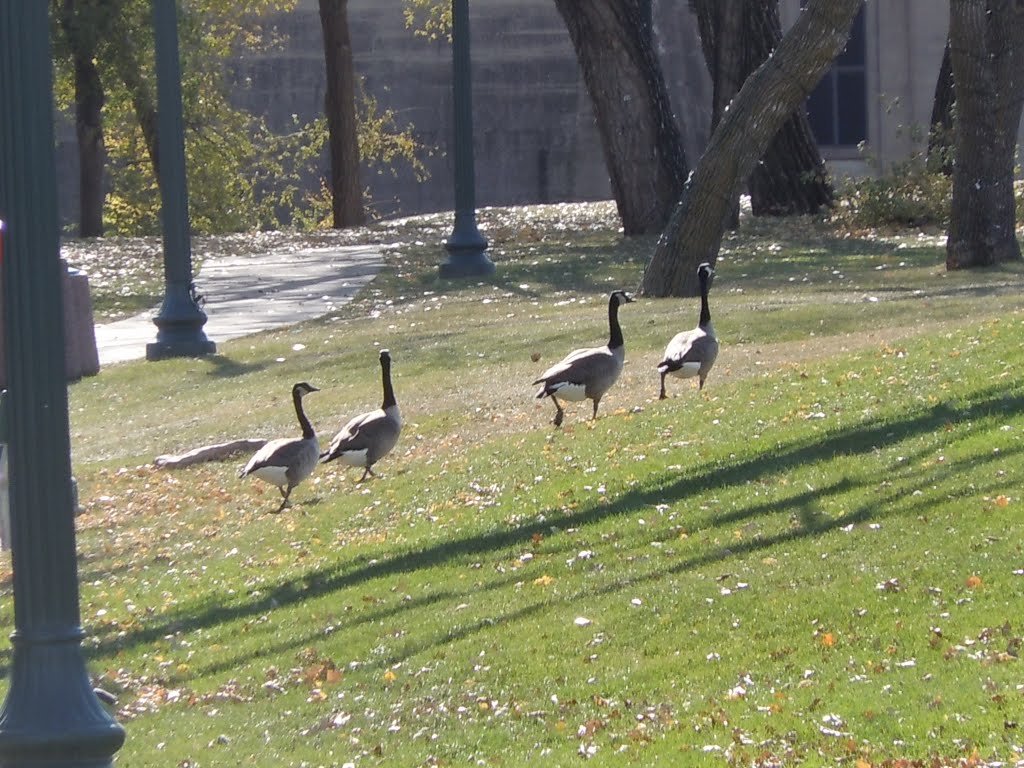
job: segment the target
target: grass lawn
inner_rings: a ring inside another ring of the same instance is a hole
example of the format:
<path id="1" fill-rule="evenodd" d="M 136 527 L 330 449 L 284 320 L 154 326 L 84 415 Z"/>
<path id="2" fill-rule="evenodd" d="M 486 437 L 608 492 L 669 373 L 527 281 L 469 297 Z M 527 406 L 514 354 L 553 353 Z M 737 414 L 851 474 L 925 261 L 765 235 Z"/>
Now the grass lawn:
<path id="1" fill-rule="evenodd" d="M 223 344 L 210 359 L 118 364 L 70 388 L 73 460 L 85 512 L 77 519 L 85 649 L 98 684 L 119 694 L 118 716 L 129 733 L 118 766 L 571 765 L 740 765 L 961 766 L 1024 761 L 1024 676 L 1019 658 L 1024 630 L 1024 438 L 1024 268 L 947 275 L 941 238 L 921 234 L 843 236 L 818 221 L 753 221 L 725 241 L 710 306 L 723 350 L 703 392 L 675 379 L 659 403 L 656 364 L 670 336 L 697 323 L 697 300 L 640 300 L 621 309 L 627 367 L 591 424 L 588 403 L 569 405 L 562 430 L 551 427 L 552 405 L 532 399 L 532 380 L 571 349 L 605 342 L 607 292 L 636 285 L 654 242 L 623 240 L 609 204 L 481 212 L 499 274 L 490 280 L 441 283 L 435 273 L 450 220 L 437 216 L 381 225 L 362 234 L 390 244 L 388 268 L 357 301 L 323 320 Z M 380 404 L 378 348 L 392 350 L 396 393 L 406 422 L 399 448 L 376 467 L 382 477 L 357 486 L 360 471 L 329 464 L 292 493 L 293 505 L 277 516 L 278 490 L 235 474 L 247 457 L 172 471 L 154 468 L 154 457 L 232 438 L 298 435 L 288 390 L 301 379 L 322 388 L 304 402 L 324 442 L 352 415 Z M 13 626 L 9 560 L 4 560 L 0 620 Z"/>

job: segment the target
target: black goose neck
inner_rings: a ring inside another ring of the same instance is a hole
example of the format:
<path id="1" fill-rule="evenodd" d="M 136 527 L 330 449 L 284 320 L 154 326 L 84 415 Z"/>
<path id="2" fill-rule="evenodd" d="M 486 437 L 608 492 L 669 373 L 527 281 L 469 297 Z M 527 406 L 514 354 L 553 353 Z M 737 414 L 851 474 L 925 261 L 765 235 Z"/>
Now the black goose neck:
<path id="1" fill-rule="evenodd" d="M 617 296 L 613 294 L 610 299 L 608 311 L 609 317 L 610 337 L 608 346 L 612 349 L 618 348 L 624 346 L 624 339 L 618 317 L 619 301 Z"/>
<path id="2" fill-rule="evenodd" d="M 699 321 L 699 326 L 705 326 L 709 324 L 711 320 L 711 315 L 708 300 L 708 278 L 706 273 L 702 272 L 700 276 L 701 298 L 701 309 Z"/>
<path id="3" fill-rule="evenodd" d="M 384 397 L 382 407 L 382 409 L 397 405 L 391 378 L 391 366 L 390 359 L 382 357 L 381 361 L 383 392 Z"/>
<path id="4" fill-rule="evenodd" d="M 303 439 L 310 439 L 315 437 L 315 432 L 310 422 L 304 412 L 302 401 L 302 393 L 298 388 L 294 388 L 292 393 L 295 410 L 302 432 Z"/>

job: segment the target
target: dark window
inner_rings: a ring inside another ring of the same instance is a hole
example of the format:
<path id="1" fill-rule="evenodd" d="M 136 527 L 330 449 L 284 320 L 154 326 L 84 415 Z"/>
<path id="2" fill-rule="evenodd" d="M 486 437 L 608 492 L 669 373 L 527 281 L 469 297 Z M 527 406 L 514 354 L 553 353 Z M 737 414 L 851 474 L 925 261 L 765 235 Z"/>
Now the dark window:
<path id="1" fill-rule="evenodd" d="M 810 124 L 818 144 L 827 147 L 849 147 L 856 146 L 867 137 L 866 29 L 865 12 L 863 6 L 854 21 L 846 48 L 840 53 L 832 67 L 808 98 L 807 107 Z M 806 0 L 801 0 L 801 8 L 806 4 Z"/>

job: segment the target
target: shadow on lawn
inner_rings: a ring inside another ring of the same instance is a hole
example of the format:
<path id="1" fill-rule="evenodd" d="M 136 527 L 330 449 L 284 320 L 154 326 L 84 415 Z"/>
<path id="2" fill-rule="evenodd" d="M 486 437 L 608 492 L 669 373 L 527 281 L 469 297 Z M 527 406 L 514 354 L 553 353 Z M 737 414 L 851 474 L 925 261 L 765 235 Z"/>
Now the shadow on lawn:
<path id="1" fill-rule="evenodd" d="M 1024 411 L 1024 396 L 1013 391 L 1012 381 L 980 391 L 971 400 L 969 413 L 942 403 L 895 421 L 869 421 L 820 437 L 798 440 L 768 456 L 746 458 L 709 467 L 688 475 L 665 474 L 646 487 L 628 491 L 610 502 L 599 502 L 569 513 L 549 509 L 542 520 L 503 530 L 447 542 L 377 560 L 366 559 L 321 569 L 281 583 L 248 604 L 229 606 L 211 604 L 199 613 L 173 615 L 117 637 L 108 637 L 85 651 L 91 659 L 110 658 L 127 646 L 151 643 L 176 632 L 187 632 L 252 617 L 372 580 L 391 578 L 448 561 L 505 550 L 529 540 L 535 534 L 548 535 L 552 527 L 579 528 L 661 503 L 675 503 L 763 478 L 782 475 L 801 466 L 835 458 L 865 455 L 882 446 L 940 431 L 959 420 L 977 422 L 988 415 L 1015 414 Z M 808 536 L 817 536 L 842 527 L 886 517 L 899 501 L 902 515 L 927 510 L 929 496 L 911 497 L 908 488 L 920 486 L 925 455 L 907 457 L 892 469 L 895 481 L 883 492 L 839 517 L 825 517 L 815 512 L 823 499 L 856 489 L 854 481 L 844 480 L 780 500 L 760 502 L 713 518 L 690 534 L 788 511 L 800 523 L 777 535 L 730 543 L 683 559 L 666 569 L 604 587 L 606 592 L 717 562 Z M 446 642 L 486 627 L 518 620 L 544 607 L 543 601 L 501 616 L 478 621 L 427 643 Z M 391 606 L 360 617 L 355 624 L 379 621 L 413 607 L 452 600 L 457 590 Z M 309 642 L 312 637 L 282 642 L 282 648 Z M 405 658 L 423 649 L 405 648 L 400 657 Z M 582 593 L 562 598 L 570 602 L 586 595 Z M 382 666 L 401 659 L 380 658 Z M 496 589 L 503 585 L 499 581 L 487 588 Z M 6 673 L 9 654 L 0 672 Z M 273 644 L 263 652 L 274 653 Z"/>
<path id="2" fill-rule="evenodd" d="M 206 610 L 192 615 L 179 614 L 116 638 L 106 638 L 87 652 L 94 658 L 112 655 L 125 646 L 154 642 L 171 633 L 192 631 L 234 621 L 376 579 L 394 579 L 397 575 L 451 560 L 505 550 L 530 540 L 535 534 L 549 535 L 552 527 L 581 527 L 658 504 L 674 503 L 714 493 L 719 489 L 784 474 L 802 466 L 834 458 L 864 456 L 887 444 L 943 430 L 949 424 L 963 420 L 978 421 L 988 415 L 1015 414 L 1024 411 L 1024 396 L 1014 391 L 1011 381 L 980 391 L 971 403 L 969 415 L 943 403 L 895 421 L 869 421 L 825 435 L 793 442 L 769 456 L 747 458 L 706 468 L 692 474 L 666 474 L 613 500 L 568 512 L 549 510 L 542 520 L 376 560 L 363 560 L 316 570 L 264 592 L 259 599 L 243 605 L 210 605 Z M 851 491 L 856 486 L 850 479 L 807 491 L 784 501 L 768 501 L 714 517 L 705 527 L 731 526 L 741 521 L 788 510 L 800 523 L 776 536 L 735 543 L 701 553 L 670 566 L 669 572 L 686 570 L 808 536 L 818 536 L 830 530 L 887 516 L 898 501 L 908 512 L 929 505 L 928 495 L 911 502 L 907 487 L 921 485 L 924 457 L 908 457 L 893 470 L 902 480 L 894 483 L 881 495 L 839 517 L 823 517 L 812 511 L 826 498 Z M 383 614 L 377 613 L 359 621 L 379 621 Z M 414 602 L 395 607 L 395 611 L 409 608 Z M 512 621 L 517 615 L 508 615 L 497 621 Z M 441 600 L 442 596 L 431 596 L 428 601 Z"/>
<path id="3" fill-rule="evenodd" d="M 201 357 L 202 362 L 208 364 L 206 375 L 212 378 L 220 379 L 237 377 L 264 370 L 269 364 L 265 361 L 250 363 L 242 363 L 220 353 Z"/>

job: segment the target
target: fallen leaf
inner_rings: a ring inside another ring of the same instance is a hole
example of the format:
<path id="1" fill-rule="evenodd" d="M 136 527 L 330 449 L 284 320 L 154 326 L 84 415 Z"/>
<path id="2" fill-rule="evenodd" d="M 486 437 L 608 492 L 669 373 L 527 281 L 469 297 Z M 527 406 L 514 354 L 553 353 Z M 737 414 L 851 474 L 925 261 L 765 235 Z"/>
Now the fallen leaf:
<path id="1" fill-rule="evenodd" d="M 982 586 L 983 582 L 981 578 L 977 575 L 972 575 L 966 579 L 966 586 L 971 589 L 977 588 Z"/>

